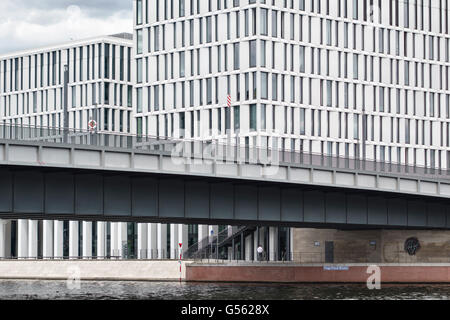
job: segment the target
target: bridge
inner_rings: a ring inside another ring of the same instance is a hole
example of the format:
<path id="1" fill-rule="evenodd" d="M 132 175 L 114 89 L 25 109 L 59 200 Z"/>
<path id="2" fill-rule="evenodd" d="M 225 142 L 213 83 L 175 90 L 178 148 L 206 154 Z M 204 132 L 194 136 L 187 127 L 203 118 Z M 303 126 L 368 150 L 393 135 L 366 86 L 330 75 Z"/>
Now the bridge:
<path id="1" fill-rule="evenodd" d="M 450 229 L 450 177 L 448 171 L 302 153 L 281 151 L 275 146 L 265 149 L 242 146 L 230 140 L 225 144 L 214 142 L 182 141 L 115 134 L 94 133 L 75 130 L 38 128 L 3 125 L 0 129 L 0 219 L 24 219 L 149 222 L 199 224 L 256 225 L 272 225 L 295 227 L 342 228 L 359 229 L 365 228 Z"/>

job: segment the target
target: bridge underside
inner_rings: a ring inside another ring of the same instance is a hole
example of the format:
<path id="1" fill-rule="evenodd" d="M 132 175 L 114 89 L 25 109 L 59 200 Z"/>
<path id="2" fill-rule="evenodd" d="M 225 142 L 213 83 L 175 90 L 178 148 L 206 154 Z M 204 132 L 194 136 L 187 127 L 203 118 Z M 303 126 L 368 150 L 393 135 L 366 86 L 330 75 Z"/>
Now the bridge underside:
<path id="1" fill-rule="evenodd" d="M 0 219 L 38 219 L 61 220 L 124 221 L 147 222 L 207 224 L 260 225 L 353 229 L 377 228 L 450 229 L 450 204 L 448 200 L 429 197 L 399 195 L 374 191 L 332 188 L 287 184 L 186 176 L 178 176 L 85 170 L 9 166 L 0 168 Z"/>

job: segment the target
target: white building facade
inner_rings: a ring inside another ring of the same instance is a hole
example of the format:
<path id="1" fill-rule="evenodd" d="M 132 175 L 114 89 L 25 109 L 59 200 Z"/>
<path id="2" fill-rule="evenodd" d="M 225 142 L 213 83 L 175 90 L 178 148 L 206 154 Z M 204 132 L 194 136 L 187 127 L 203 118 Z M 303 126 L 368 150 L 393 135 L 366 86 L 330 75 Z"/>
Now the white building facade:
<path id="1" fill-rule="evenodd" d="M 257 0 L 134 0 L 134 44 L 136 69 L 135 120 L 137 134 L 201 140 L 225 140 L 228 133 L 239 136 L 241 145 L 279 148 L 303 152 L 447 169 L 450 162 L 450 101 L 449 74 L 450 64 L 449 1 L 431 0 L 422 1 L 408 0 Z M 231 107 L 227 107 L 227 96 L 231 95 Z"/>
<path id="2" fill-rule="evenodd" d="M 132 90 L 133 86 L 131 73 L 132 57 L 132 35 L 124 33 L 116 35 L 97 37 L 44 48 L 24 51 L 0 56 L 0 118 L 4 124 L 58 128 L 64 127 L 64 86 L 65 82 L 64 73 L 66 65 L 68 69 L 68 87 L 67 98 L 69 129 L 87 130 L 90 119 L 98 121 L 98 129 L 103 132 L 118 132 L 131 133 L 132 105 Z"/>

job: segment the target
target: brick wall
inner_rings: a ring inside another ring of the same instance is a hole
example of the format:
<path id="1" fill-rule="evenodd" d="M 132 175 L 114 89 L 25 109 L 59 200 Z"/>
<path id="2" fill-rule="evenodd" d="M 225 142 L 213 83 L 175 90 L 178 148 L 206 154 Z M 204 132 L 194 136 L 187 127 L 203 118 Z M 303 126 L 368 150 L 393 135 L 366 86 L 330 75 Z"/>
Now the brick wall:
<path id="1" fill-rule="evenodd" d="M 426 262 L 450 262 L 450 231 L 442 231 L 378 230 L 347 231 L 327 229 L 293 229 L 293 243 L 292 248 L 294 260 L 303 263 L 321 263 L 325 262 L 325 242 L 332 241 L 334 245 L 334 263 L 403 263 Z M 416 256 L 409 256 L 404 249 L 404 242 L 411 237 L 415 237 L 419 240 L 421 247 Z"/>

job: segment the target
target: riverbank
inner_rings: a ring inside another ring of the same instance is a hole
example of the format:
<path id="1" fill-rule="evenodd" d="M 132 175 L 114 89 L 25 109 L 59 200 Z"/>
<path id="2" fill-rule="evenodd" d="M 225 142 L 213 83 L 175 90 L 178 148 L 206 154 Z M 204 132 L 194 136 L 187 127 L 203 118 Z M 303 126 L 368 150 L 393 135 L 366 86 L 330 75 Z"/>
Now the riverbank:
<path id="1" fill-rule="evenodd" d="M 369 264 L 336 264 L 332 265 L 320 264 L 264 263 L 252 263 L 221 261 L 217 263 L 182 261 L 180 269 L 180 261 L 168 260 L 2 260 L 0 264 L 0 279 L 11 280 L 58 280 L 77 279 L 91 281 L 175 281 L 198 282 L 204 282 L 223 283 L 227 282 L 246 283 L 366 283 L 373 271 L 368 270 Z M 450 264 L 378 264 L 382 283 L 450 283 Z"/>
<path id="2" fill-rule="evenodd" d="M 192 263 L 188 261 L 183 261 L 181 265 L 181 275 L 179 261 L 170 261 L 160 260 L 156 261 L 138 260 L 128 261 L 130 260 L 5 260 L 0 262 L 0 279 L 44 280 L 59 280 L 74 279 L 104 281 L 179 281 L 180 278 L 185 279 L 186 264 Z"/>
<path id="3" fill-rule="evenodd" d="M 191 264 L 186 267 L 186 281 L 197 282 L 235 282 L 268 283 L 272 282 L 279 283 L 366 283 L 368 279 L 374 272 L 368 269 L 371 264 L 324 265 L 326 264 L 308 265 L 276 264 L 263 265 L 250 263 L 248 264 L 230 264 L 226 265 L 212 264 Z M 381 264 L 377 265 L 380 269 L 381 283 L 450 283 L 450 264 Z"/>

